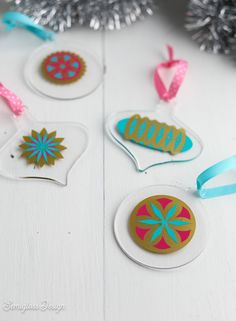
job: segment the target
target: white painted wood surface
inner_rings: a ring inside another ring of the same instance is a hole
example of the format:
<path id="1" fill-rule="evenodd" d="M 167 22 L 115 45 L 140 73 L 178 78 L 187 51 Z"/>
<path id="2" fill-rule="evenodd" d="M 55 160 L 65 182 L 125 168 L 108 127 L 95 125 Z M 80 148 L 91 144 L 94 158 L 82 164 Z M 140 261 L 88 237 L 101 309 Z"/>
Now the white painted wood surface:
<path id="1" fill-rule="evenodd" d="M 141 321 L 145 320 L 180 321 L 233 321 L 236 317 L 236 256 L 235 252 L 236 236 L 234 229 L 236 222 L 235 213 L 236 195 L 203 201 L 208 219 L 209 241 L 206 249 L 199 259 L 184 268 L 175 271 L 163 272 L 150 271 L 133 263 L 121 252 L 114 239 L 112 228 L 115 212 L 121 201 L 135 189 L 154 184 L 165 183 L 195 188 L 195 180 L 198 174 L 210 164 L 236 153 L 235 119 L 236 115 L 236 66 L 229 58 L 201 53 L 182 28 L 184 2 L 167 0 L 160 7 L 159 15 L 119 32 L 101 34 L 84 29 L 75 29 L 62 34 L 57 38 L 81 43 L 87 48 L 91 48 L 106 65 L 106 73 L 104 83 L 95 93 L 81 100 L 62 102 L 37 96 L 28 88 L 23 80 L 22 68 L 28 56 L 41 42 L 33 36 L 21 30 L 14 31 L 10 34 L 0 34 L 0 79 L 22 97 L 37 119 L 54 120 L 77 120 L 85 124 L 90 130 L 90 147 L 69 178 L 69 187 L 63 188 L 48 183 L 20 182 L 0 178 L 0 320 L 9 321 L 25 320 L 30 321 Z M 179 105 L 176 115 L 197 133 L 204 142 L 204 153 L 196 160 L 189 163 L 156 167 L 143 174 L 137 173 L 131 160 L 108 139 L 103 130 L 104 120 L 112 111 L 144 109 L 152 110 L 158 101 L 152 82 L 153 67 L 163 58 L 166 42 L 174 46 L 177 57 L 187 59 L 190 64 L 190 70 L 178 98 Z M 43 301 L 65 305 L 65 310 L 57 314 L 49 311 L 4 312 L 3 304 L 10 301 L 16 304 L 39 304 Z M 234 172 L 225 179 L 233 179 Z"/>

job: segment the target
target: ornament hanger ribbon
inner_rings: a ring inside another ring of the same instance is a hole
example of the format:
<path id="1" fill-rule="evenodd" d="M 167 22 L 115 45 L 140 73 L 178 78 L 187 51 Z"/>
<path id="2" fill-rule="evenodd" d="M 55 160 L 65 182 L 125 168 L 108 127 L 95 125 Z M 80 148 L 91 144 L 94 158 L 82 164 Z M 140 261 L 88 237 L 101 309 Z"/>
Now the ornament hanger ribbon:
<path id="1" fill-rule="evenodd" d="M 225 185 L 223 186 L 219 186 L 211 188 L 204 188 L 205 183 L 214 178 L 222 174 L 235 168 L 236 168 L 236 155 L 219 162 L 212 166 L 207 169 L 200 174 L 197 179 L 197 187 L 199 195 L 202 198 L 212 198 L 231 194 L 236 193 L 236 184 Z"/>
<path id="2" fill-rule="evenodd" d="M 174 97 L 175 98 L 184 80 L 186 73 L 188 69 L 188 62 L 184 60 L 180 59 L 176 60 L 175 58 L 174 60 L 174 51 L 173 47 L 169 46 L 167 46 L 168 53 L 169 57 L 168 60 L 157 65 L 154 75 L 154 83 L 157 91 L 161 99 L 167 102 L 171 101 Z M 163 69 L 169 69 L 173 68 L 176 67 L 176 71 L 174 75 L 171 83 L 168 89 L 166 87 L 162 80 L 160 75 L 160 71 Z"/>
<path id="3" fill-rule="evenodd" d="M 9 31 L 17 27 L 20 27 L 25 29 L 33 33 L 34 34 L 38 37 L 44 40 L 53 40 L 55 33 L 46 29 L 40 25 L 36 24 L 33 20 L 26 15 L 18 12 L 13 12 L 9 11 L 4 14 L 2 18 L 3 23 L 6 25 L 6 30 Z"/>
<path id="4" fill-rule="evenodd" d="M 4 98 L 4 99 L 9 107 L 16 116 L 18 116 L 22 115 L 25 109 L 24 105 L 20 98 L 10 90 L 5 87 L 1 82 L 0 84 L 0 97 Z"/>

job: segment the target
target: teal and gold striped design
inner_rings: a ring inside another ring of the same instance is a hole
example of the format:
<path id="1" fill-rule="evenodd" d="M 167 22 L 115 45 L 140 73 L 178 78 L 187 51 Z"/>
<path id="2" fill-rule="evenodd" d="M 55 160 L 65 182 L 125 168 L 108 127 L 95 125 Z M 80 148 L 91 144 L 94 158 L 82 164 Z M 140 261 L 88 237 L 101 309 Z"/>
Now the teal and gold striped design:
<path id="1" fill-rule="evenodd" d="M 145 147 L 164 152 L 168 152 L 173 155 L 185 152 L 191 149 L 193 144 L 191 139 L 187 136 L 185 130 L 181 128 L 177 129 L 175 126 L 171 126 L 165 123 L 158 122 L 157 120 L 151 120 L 147 117 L 142 117 L 138 114 L 136 114 L 129 118 L 123 119 L 118 122 L 117 127 L 118 132 L 124 139 L 128 140 Z"/>

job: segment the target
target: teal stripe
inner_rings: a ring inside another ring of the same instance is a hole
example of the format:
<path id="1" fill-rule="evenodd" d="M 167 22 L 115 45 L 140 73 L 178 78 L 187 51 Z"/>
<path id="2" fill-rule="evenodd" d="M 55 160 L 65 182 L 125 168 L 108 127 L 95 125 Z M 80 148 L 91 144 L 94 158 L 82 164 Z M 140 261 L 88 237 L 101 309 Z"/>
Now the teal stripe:
<path id="1" fill-rule="evenodd" d="M 42 138 L 38 132 L 37 134 L 38 140 L 41 144 L 42 142 Z"/>
<path id="2" fill-rule="evenodd" d="M 26 152 L 30 152 L 35 150 L 37 148 L 33 147 L 31 147 L 23 150 Z"/>
<path id="3" fill-rule="evenodd" d="M 152 203 L 151 202 L 151 206 L 153 211 L 155 215 L 156 216 L 160 219 L 163 220 L 164 219 L 160 210 Z"/>
<path id="4" fill-rule="evenodd" d="M 176 236 L 175 231 L 174 233 L 174 229 L 173 231 L 167 224 L 166 226 L 166 230 L 171 239 L 176 243 L 178 242 Z"/>
<path id="5" fill-rule="evenodd" d="M 61 151 L 57 148 L 53 147 L 49 147 L 48 150 L 52 151 L 56 151 L 59 152 Z"/>
<path id="6" fill-rule="evenodd" d="M 44 150 L 43 154 L 44 160 L 45 158 L 46 163 L 48 163 L 48 159 L 47 154 Z"/>
<path id="7" fill-rule="evenodd" d="M 159 224 L 162 222 L 160 221 L 150 219 L 146 219 L 144 220 L 139 220 L 139 222 L 145 224 L 150 225 L 154 225 Z"/>
<path id="8" fill-rule="evenodd" d="M 24 144 L 26 144 L 27 146 L 31 146 L 34 147 L 32 146 L 36 147 L 36 143 L 32 143 L 24 142 Z"/>
<path id="9" fill-rule="evenodd" d="M 180 132 L 177 137 L 175 141 L 174 149 L 176 150 L 180 144 L 182 140 L 182 133 Z"/>
<path id="10" fill-rule="evenodd" d="M 129 131 L 128 134 L 131 135 L 134 131 L 136 128 L 137 123 L 137 119 L 134 119 L 130 125 Z"/>
<path id="11" fill-rule="evenodd" d="M 30 159 L 32 158 L 40 151 L 37 150 L 35 151 L 26 158 Z"/>
<path id="12" fill-rule="evenodd" d="M 162 224 L 161 226 L 157 228 L 154 232 L 152 236 L 151 241 L 155 241 L 157 237 L 161 234 L 163 228 Z"/>
<path id="13" fill-rule="evenodd" d="M 48 149 L 47 153 L 52 156 L 52 157 L 56 159 L 57 158 L 54 153 L 53 153 L 49 150 Z"/>
<path id="14" fill-rule="evenodd" d="M 46 133 L 43 138 L 43 143 L 45 143 L 48 137 L 48 134 Z"/>
<path id="15" fill-rule="evenodd" d="M 177 208 L 177 205 L 175 205 L 171 208 L 170 208 L 166 216 L 166 220 L 170 219 L 175 213 Z"/>
<path id="16" fill-rule="evenodd" d="M 54 134 L 54 136 L 47 140 L 47 142 L 48 144 L 55 139 L 56 136 Z"/>
<path id="17" fill-rule="evenodd" d="M 181 226 L 190 224 L 190 222 L 187 222 L 178 220 L 174 220 L 169 222 L 168 223 L 168 224 L 177 226 Z"/>
<path id="18" fill-rule="evenodd" d="M 157 134 L 156 137 L 156 144 L 158 144 L 162 138 L 164 133 L 164 128 L 163 127 L 161 128 L 160 129 Z"/>
<path id="19" fill-rule="evenodd" d="M 60 142 L 55 142 L 53 143 L 49 143 L 48 146 L 50 147 L 55 146 L 60 144 Z"/>
<path id="20" fill-rule="evenodd" d="M 38 141 L 32 136 L 30 136 L 30 139 L 37 144 L 38 144 Z"/>
<path id="21" fill-rule="evenodd" d="M 171 130 L 167 135 L 166 137 L 165 144 L 166 147 L 170 144 L 172 139 L 173 139 L 173 130 Z"/>
<path id="22" fill-rule="evenodd" d="M 142 135 L 143 135 L 146 129 L 147 123 L 148 122 L 144 121 L 139 128 L 138 135 L 137 135 L 139 139 Z"/>
<path id="23" fill-rule="evenodd" d="M 40 161 L 42 154 L 41 150 L 38 154 L 37 159 L 37 163 Z"/>

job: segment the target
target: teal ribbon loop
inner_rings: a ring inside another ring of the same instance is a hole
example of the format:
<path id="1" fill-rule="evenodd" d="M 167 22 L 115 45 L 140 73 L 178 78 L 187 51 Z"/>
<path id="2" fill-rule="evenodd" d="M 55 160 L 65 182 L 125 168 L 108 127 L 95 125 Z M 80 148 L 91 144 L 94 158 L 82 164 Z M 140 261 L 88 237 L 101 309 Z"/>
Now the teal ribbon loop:
<path id="1" fill-rule="evenodd" d="M 197 181 L 197 189 L 200 197 L 205 199 L 208 198 L 212 198 L 229 194 L 236 193 L 236 183 L 234 184 L 219 186 L 211 188 L 204 188 L 205 183 L 212 179 L 213 178 L 233 169 L 234 168 L 236 168 L 236 155 L 229 158 L 215 164 L 204 171 L 198 176 Z"/>
<path id="2" fill-rule="evenodd" d="M 19 12 L 12 12 L 11 11 L 4 13 L 4 14 L 2 18 L 3 23 L 6 25 L 6 30 L 9 31 L 17 27 L 23 28 L 31 32 L 37 36 L 38 37 L 44 40 L 53 40 L 55 35 L 54 32 L 48 30 L 42 26 L 37 24 L 30 18 L 26 15 Z"/>

